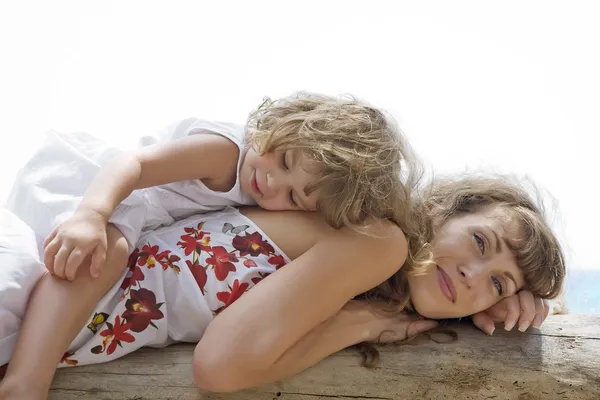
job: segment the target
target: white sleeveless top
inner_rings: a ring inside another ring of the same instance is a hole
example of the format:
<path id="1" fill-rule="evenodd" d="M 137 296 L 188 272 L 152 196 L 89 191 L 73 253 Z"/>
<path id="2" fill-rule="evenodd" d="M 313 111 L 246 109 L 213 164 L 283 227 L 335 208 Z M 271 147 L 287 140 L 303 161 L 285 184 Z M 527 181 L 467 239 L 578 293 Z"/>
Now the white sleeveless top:
<path id="1" fill-rule="evenodd" d="M 227 192 L 216 192 L 206 187 L 202 181 L 198 180 L 183 181 L 146 189 L 151 200 L 160 204 L 169 204 L 169 214 L 176 219 L 181 219 L 201 211 L 210 211 L 222 209 L 226 206 L 232 206 L 251 205 L 255 204 L 251 197 L 241 190 L 239 179 L 239 171 L 247 150 L 245 144 L 245 127 L 237 124 L 205 121 L 194 118 L 189 118 L 171 125 L 159 139 L 159 142 L 172 141 L 191 135 L 204 133 L 220 135 L 228 139 L 238 146 L 239 152 L 236 181 L 233 187 Z M 140 141 L 141 146 L 156 142 L 151 137 L 145 136 Z"/>
<path id="2" fill-rule="evenodd" d="M 239 180 L 239 171 L 247 150 L 244 142 L 245 132 L 245 126 L 229 123 L 204 121 L 194 118 L 189 118 L 173 124 L 156 136 L 145 136 L 140 141 L 141 146 L 176 140 L 193 134 L 218 134 L 228 139 L 237 145 L 239 149 L 236 180 L 234 186 L 227 192 L 217 192 L 210 189 L 199 179 L 175 182 L 163 185 L 136 191 L 116 208 L 110 221 L 118 227 L 126 238 L 131 248 L 143 232 L 147 232 L 196 214 L 220 210 L 228 206 L 235 206 L 255 205 L 254 200 L 246 193 L 242 191 Z"/>
<path id="3" fill-rule="evenodd" d="M 85 132 L 66 133 L 50 131 L 34 155 L 18 173 L 6 205 L 11 212 L 28 225 L 35 233 L 41 255 L 41 244 L 54 227 L 71 216 L 76 209 L 91 181 L 101 168 L 123 150 L 109 145 Z M 229 192 L 216 192 L 209 189 L 199 180 L 182 181 L 156 187 L 135 191 L 116 208 L 110 220 L 123 234 L 132 250 L 142 234 L 194 214 L 223 209 L 227 206 L 255 205 L 253 199 L 240 189 L 239 178 Z M 140 141 L 141 146 L 175 140 L 188 135 L 205 133 L 222 135 L 239 147 L 238 170 L 246 154 L 244 126 L 228 123 L 203 121 L 195 118 L 189 118 L 173 124 L 157 135 L 144 136 Z"/>

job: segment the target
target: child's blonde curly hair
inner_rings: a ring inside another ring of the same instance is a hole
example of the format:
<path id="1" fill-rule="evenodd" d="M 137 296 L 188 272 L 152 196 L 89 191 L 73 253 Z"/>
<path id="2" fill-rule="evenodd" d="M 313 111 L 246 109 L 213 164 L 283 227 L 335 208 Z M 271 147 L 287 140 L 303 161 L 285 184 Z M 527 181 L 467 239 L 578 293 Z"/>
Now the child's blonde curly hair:
<path id="1" fill-rule="evenodd" d="M 319 190 L 318 208 L 331 226 L 338 228 L 344 226 L 359 227 L 369 218 L 391 219 L 403 229 L 410 230 L 412 226 L 410 209 L 411 191 L 417 180 L 420 169 L 411 149 L 392 118 L 370 105 L 351 97 L 336 97 L 300 92 L 288 97 L 273 101 L 267 98 L 250 116 L 247 123 L 248 131 L 246 141 L 260 154 L 277 150 L 300 149 L 308 160 L 311 169 L 319 178 L 311 184 L 307 191 Z"/>

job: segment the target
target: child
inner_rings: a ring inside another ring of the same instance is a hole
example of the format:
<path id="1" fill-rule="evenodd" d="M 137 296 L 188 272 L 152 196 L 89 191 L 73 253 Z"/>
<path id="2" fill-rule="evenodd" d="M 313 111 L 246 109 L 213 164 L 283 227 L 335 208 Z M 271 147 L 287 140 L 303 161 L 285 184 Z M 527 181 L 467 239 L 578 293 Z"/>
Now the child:
<path id="1" fill-rule="evenodd" d="M 90 273 L 98 278 L 106 253 L 106 223 L 114 224 L 124 236 L 131 249 L 143 231 L 165 225 L 199 212 L 219 209 L 229 205 L 235 206 L 256 204 L 267 210 L 300 210 L 321 212 L 329 224 L 335 228 L 360 225 L 368 218 L 391 218 L 398 209 L 408 208 L 410 184 L 404 186 L 400 179 L 400 166 L 402 161 L 410 165 L 412 160 L 408 146 L 395 125 L 378 110 L 358 100 L 302 93 L 275 101 L 266 100 L 251 114 L 246 127 L 188 119 L 171 126 L 161 142 L 143 147 L 135 153 L 117 157 L 97 174 L 71 217 L 54 228 L 44 243 L 44 261 L 47 268 L 57 276 L 73 280 L 78 266 L 91 255 Z"/>

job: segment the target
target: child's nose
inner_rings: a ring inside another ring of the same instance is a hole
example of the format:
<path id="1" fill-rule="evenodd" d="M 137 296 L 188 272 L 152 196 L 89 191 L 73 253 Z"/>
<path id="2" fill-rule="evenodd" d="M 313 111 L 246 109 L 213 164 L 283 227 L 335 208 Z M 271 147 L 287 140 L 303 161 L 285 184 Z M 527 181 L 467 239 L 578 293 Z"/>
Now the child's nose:
<path id="1" fill-rule="evenodd" d="M 282 181 L 280 176 L 279 178 L 276 174 L 271 173 L 267 173 L 267 184 L 269 192 L 269 196 L 275 196 L 280 190 L 282 185 Z"/>

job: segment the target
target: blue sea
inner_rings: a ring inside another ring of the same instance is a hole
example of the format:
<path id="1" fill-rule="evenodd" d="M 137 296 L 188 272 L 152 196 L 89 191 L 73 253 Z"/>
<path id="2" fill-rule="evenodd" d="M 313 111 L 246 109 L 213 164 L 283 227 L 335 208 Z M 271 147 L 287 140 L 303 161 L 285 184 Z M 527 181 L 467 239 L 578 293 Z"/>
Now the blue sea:
<path id="1" fill-rule="evenodd" d="M 592 314 L 600 314 L 600 269 L 571 269 L 568 273 L 566 281 L 566 292 L 565 299 L 567 308 L 569 313 Z"/>

